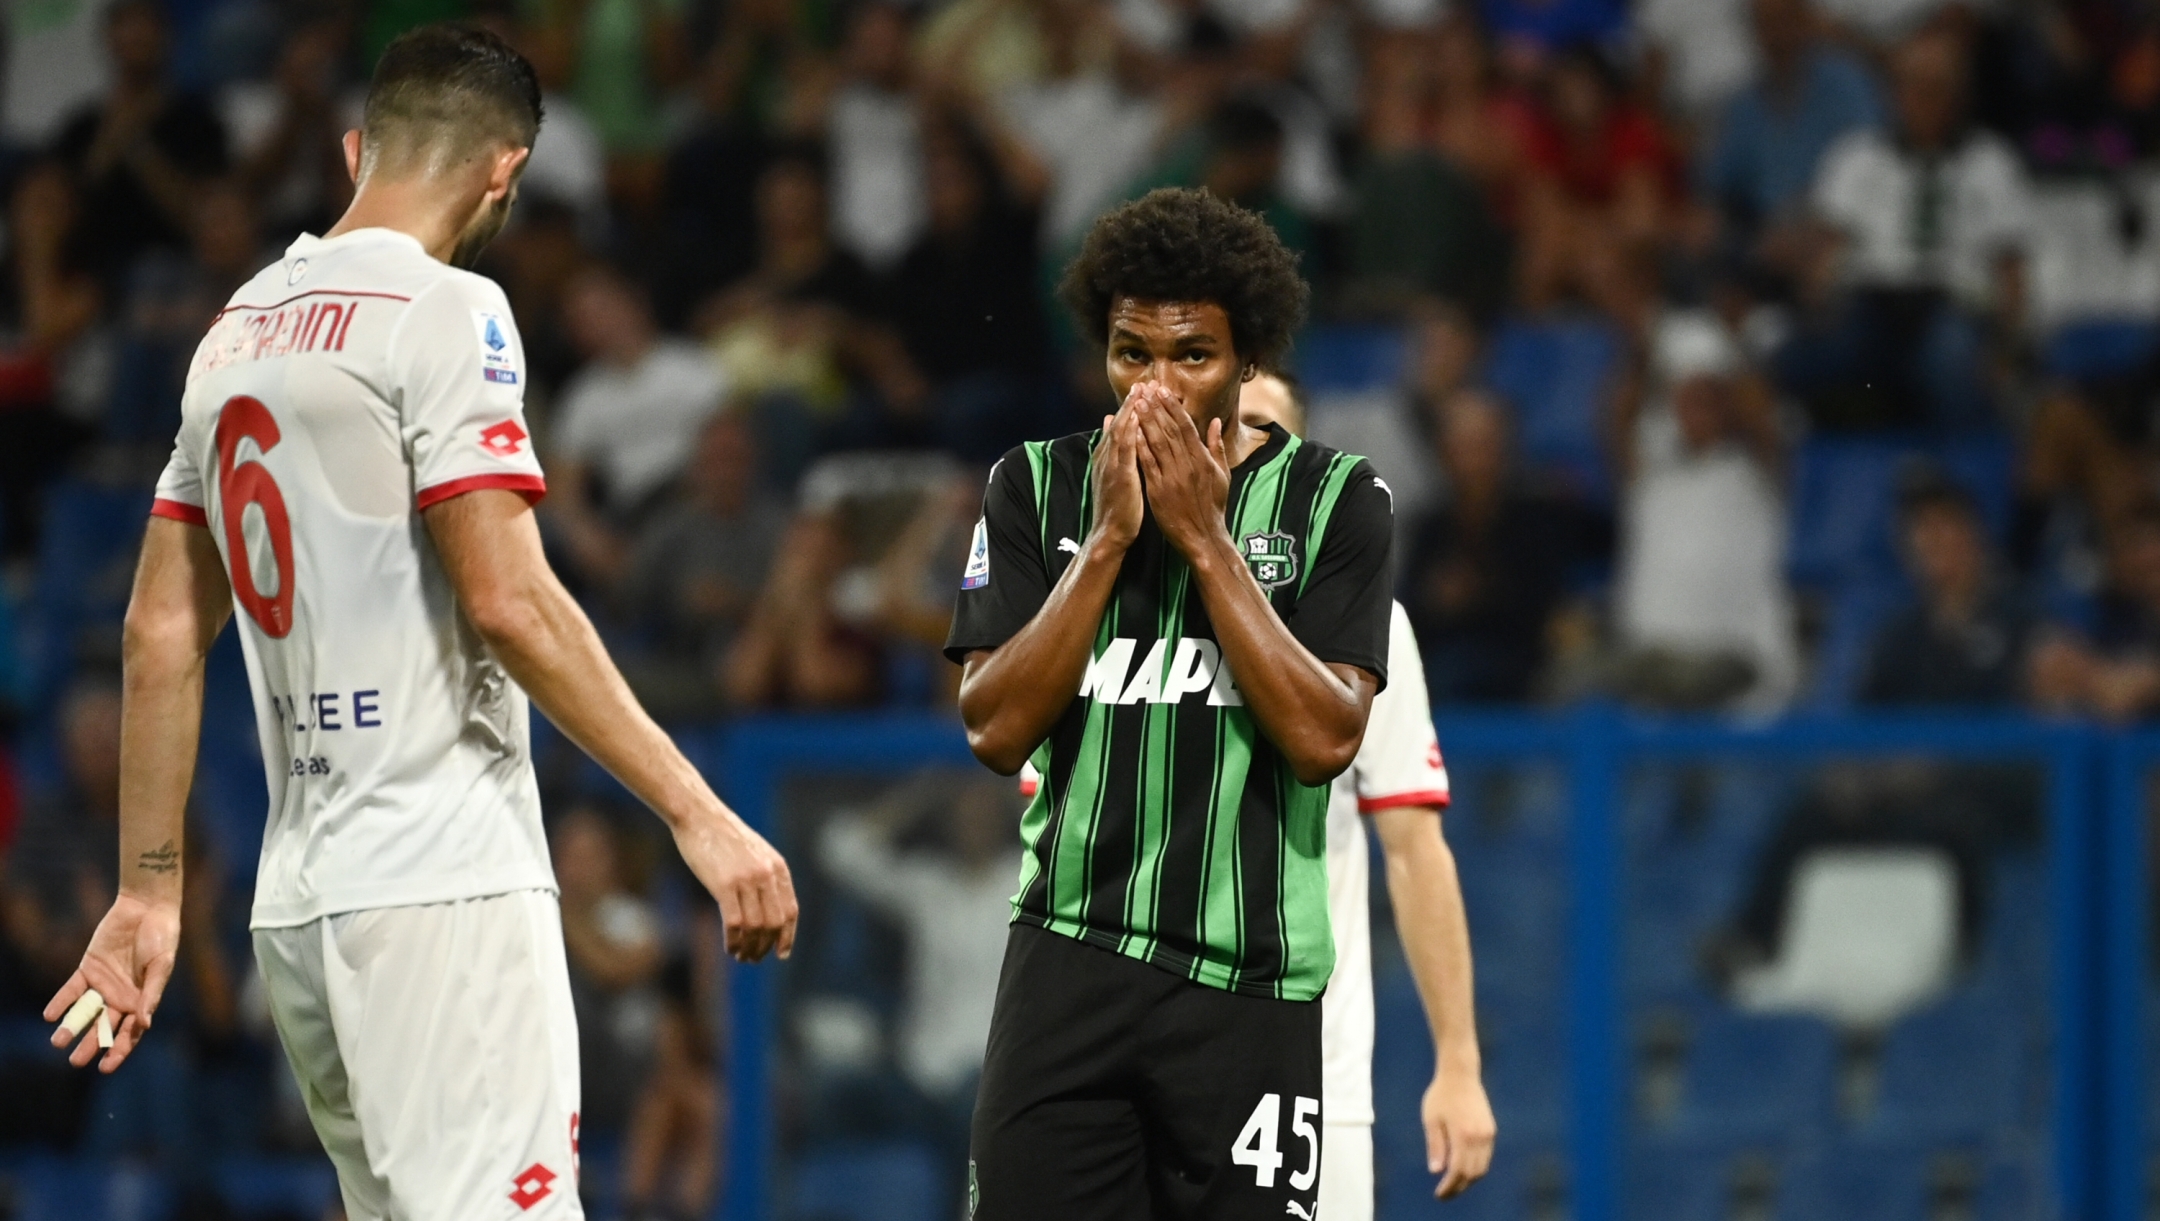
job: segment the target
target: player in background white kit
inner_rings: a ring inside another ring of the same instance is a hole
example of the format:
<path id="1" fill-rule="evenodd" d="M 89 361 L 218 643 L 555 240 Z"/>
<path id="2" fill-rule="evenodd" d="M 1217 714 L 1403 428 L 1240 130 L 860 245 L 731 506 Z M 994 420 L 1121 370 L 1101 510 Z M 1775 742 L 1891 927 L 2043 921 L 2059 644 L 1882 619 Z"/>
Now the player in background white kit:
<path id="1" fill-rule="evenodd" d="M 1424 1093 L 1420 1116 L 1438 1197 L 1454 1196 L 1486 1173 L 1492 1154 L 1497 1126 L 1481 1080 L 1467 924 L 1454 860 L 1441 833 L 1440 811 L 1449 801 L 1448 781 L 1430 712 L 1421 659 L 1403 607 L 1392 607 L 1388 687 L 1374 699 L 1362 745 L 1351 767 L 1332 782 L 1327 834 L 1330 916 L 1337 962 L 1323 997 L 1323 1133 L 1317 1221 L 1370 1221 L 1374 1211 L 1372 1060 L 1375 1023 L 1370 950 L 1367 819 L 1381 841 L 1397 932 L 1424 1007 L 1436 1051 L 1435 1077 Z M 1243 386 L 1239 414 L 1249 424 L 1279 423 L 1302 435 L 1304 415 L 1291 388 L 1276 376 L 1260 375 Z"/>
<path id="2" fill-rule="evenodd" d="M 744 961 L 791 949 L 797 904 L 780 855 L 725 807 L 633 699 L 584 616 L 547 567 L 530 506 L 545 490 L 523 418 L 524 355 L 503 293 L 466 269 L 505 222 L 542 116 L 533 68 L 492 34 L 434 25 L 393 41 L 375 71 L 362 128 L 343 140 L 357 194 L 325 237 L 305 236 L 237 293 L 201 343 L 188 377 L 180 436 L 159 487 L 126 621 L 119 894 L 74 974 L 46 1010 L 53 1021 L 94 987 L 120 1025 L 100 1068 L 113 1072 L 146 1033 L 172 971 L 180 929 L 182 824 L 200 728 L 204 657 L 237 606 L 271 801 L 250 927 L 275 1021 L 353 1220 L 456 1221 L 576 1217 L 578 1065 L 561 929 L 529 751 L 527 698 L 667 821 L 683 858 L 721 905 L 729 951 Z M 99 1052 L 87 1036 L 70 1053 L 79 1067 Z"/>

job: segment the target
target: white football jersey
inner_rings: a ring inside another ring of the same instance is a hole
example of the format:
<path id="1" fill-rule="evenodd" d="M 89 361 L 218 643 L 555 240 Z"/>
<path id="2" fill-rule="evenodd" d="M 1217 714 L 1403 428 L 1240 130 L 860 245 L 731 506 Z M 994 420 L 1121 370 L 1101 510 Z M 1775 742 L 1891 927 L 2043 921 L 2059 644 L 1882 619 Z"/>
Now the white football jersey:
<path id="1" fill-rule="evenodd" d="M 232 297 L 199 346 L 188 374 L 180 433 L 152 512 L 209 528 L 227 569 L 256 707 L 270 797 L 251 927 L 282 928 L 353 910 L 445 902 L 554 885 L 530 757 L 527 701 L 462 614 L 419 511 L 467 491 L 508 488 L 536 501 L 546 490 L 522 411 L 524 356 L 505 296 L 492 281 L 433 260 L 412 236 L 371 228 L 325 240 L 305 235 Z"/>
<path id="2" fill-rule="evenodd" d="M 1410 806 L 1444 807 L 1450 799 L 1449 783 L 1431 716 L 1421 657 L 1404 608 L 1397 602 L 1392 609 L 1387 687 L 1374 699 L 1362 744 L 1352 766 L 1332 782 L 1327 829 L 1328 902 L 1337 960 L 1323 997 L 1323 1118 L 1325 1123 L 1373 1124 L 1372 1061 L 1375 1026 L 1369 924 L 1369 850 L 1363 816 L 1381 810 Z"/>

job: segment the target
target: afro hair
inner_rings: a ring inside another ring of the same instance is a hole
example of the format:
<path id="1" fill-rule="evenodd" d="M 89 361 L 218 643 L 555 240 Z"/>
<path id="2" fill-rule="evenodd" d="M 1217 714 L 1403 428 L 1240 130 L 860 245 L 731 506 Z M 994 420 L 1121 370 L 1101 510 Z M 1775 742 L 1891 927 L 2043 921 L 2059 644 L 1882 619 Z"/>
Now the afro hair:
<path id="1" fill-rule="evenodd" d="M 1212 302 L 1227 313 L 1237 354 L 1263 371 L 1279 371 L 1305 315 L 1309 290 L 1297 269 L 1297 259 L 1260 215 L 1197 189 L 1160 188 L 1101 217 L 1091 228 L 1076 259 L 1067 267 L 1057 293 L 1085 334 L 1099 344 L 1108 343 L 1110 311 L 1117 300 L 1127 298 L 1155 302 Z"/>

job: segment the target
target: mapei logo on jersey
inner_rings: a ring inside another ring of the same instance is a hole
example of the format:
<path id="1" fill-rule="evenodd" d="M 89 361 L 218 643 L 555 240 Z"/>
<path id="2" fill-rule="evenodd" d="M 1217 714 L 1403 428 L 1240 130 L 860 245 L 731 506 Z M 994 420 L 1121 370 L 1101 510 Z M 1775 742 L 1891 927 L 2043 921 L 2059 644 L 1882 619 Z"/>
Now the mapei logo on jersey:
<path id="1" fill-rule="evenodd" d="M 984 587 L 989 583 L 989 559 L 987 545 L 986 520 L 979 518 L 975 525 L 968 559 L 960 585 L 963 590 L 972 590 Z"/>
<path id="2" fill-rule="evenodd" d="M 481 431 L 479 443 L 483 449 L 499 457 L 510 457 L 517 454 L 528 435 L 515 419 L 505 419 Z"/>
<path id="3" fill-rule="evenodd" d="M 1204 693 L 1208 705 L 1242 707 L 1245 703 L 1215 641 L 1201 638 L 1158 638 L 1136 668 L 1131 664 L 1137 641 L 1121 637 L 1112 639 L 1091 662 L 1078 697 L 1108 704 L 1177 704 L 1189 696 Z"/>
<path id="4" fill-rule="evenodd" d="M 1299 572 L 1294 539 L 1285 532 L 1273 531 L 1247 534 L 1241 539 L 1239 548 L 1258 583 L 1265 589 L 1272 591 L 1294 580 Z"/>
<path id="5" fill-rule="evenodd" d="M 518 376 L 510 349 L 507 325 L 501 316 L 491 312 L 474 310 L 473 317 L 483 357 L 483 377 L 490 382 L 508 385 L 518 385 Z"/>

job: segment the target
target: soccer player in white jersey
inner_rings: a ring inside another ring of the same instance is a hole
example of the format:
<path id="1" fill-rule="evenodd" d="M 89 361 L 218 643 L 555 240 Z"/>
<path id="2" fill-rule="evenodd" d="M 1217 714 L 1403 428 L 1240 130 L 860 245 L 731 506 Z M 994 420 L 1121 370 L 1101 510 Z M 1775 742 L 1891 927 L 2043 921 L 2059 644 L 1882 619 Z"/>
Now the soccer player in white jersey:
<path id="1" fill-rule="evenodd" d="M 1452 1197 L 1486 1174 L 1497 1130 L 1483 1084 L 1476 1032 L 1469 934 L 1454 859 L 1442 835 L 1440 810 L 1449 802 L 1449 784 L 1430 713 L 1421 659 L 1404 608 L 1393 606 L 1387 688 L 1375 697 L 1363 741 L 1351 767 L 1333 781 L 1327 831 L 1329 910 L 1337 961 L 1323 997 L 1323 1138 L 1317 1221 L 1371 1221 L 1374 1210 L 1372 1067 L 1375 1019 L 1370 954 L 1368 819 L 1381 842 L 1397 933 L 1425 1010 L 1436 1053 L 1435 1076 L 1423 1095 L 1421 1114 L 1430 1171 L 1439 1178 L 1436 1195 Z M 1279 378 L 1262 374 L 1243 386 L 1239 414 L 1249 424 L 1276 422 L 1302 434 L 1304 415 L 1292 389 Z"/>
<path id="2" fill-rule="evenodd" d="M 357 194 L 325 237 L 306 236 L 235 294 L 200 345 L 187 379 L 180 436 L 157 493 L 126 621 L 119 896 L 46 1016 L 55 1021 L 94 987 L 119 1025 L 100 1067 L 115 1070 L 148 1030 L 173 967 L 181 914 L 182 823 L 200 727 L 204 656 L 236 607 L 271 795 L 251 924 L 274 1019 L 354 1221 L 577 1218 L 577 1047 L 556 897 L 529 752 L 527 698 L 665 819 L 685 861 L 720 903 L 729 951 L 746 961 L 791 948 L 797 907 L 785 862 L 723 804 L 632 698 L 590 625 L 547 567 L 530 506 L 545 490 L 522 413 L 525 357 L 504 294 L 467 269 L 506 219 L 542 116 L 533 68 L 492 34 L 436 25 L 393 41 L 374 74 L 361 128 L 343 139 Z M 81 1067 L 100 1050 L 86 1035 L 70 1054 Z"/>

